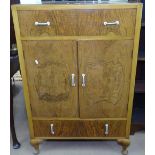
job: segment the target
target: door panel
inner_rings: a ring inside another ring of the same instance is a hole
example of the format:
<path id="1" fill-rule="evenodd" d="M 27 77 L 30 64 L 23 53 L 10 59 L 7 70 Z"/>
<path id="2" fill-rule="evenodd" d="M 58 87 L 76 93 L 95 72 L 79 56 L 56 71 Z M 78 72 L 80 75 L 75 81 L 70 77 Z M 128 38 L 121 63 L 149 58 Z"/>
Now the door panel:
<path id="1" fill-rule="evenodd" d="M 79 93 L 80 115 L 81 118 L 98 118 L 122 117 L 126 117 L 127 111 L 127 107 L 129 95 L 129 89 L 131 69 L 132 56 L 133 42 L 132 40 L 121 40 L 117 41 L 78 41 L 79 75 L 80 78 L 79 83 Z M 81 76 L 83 73 L 86 74 L 85 79 L 86 83 L 85 87 L 82 87 L 82 78 Z"/>
<path id="2" fill-rule="evenodd" d="M 27 76 L 28 80 L 28 85 L 32 110 L 32 115 L 36 117 L 79 117 L 78 107 L 77 88 L 77 82 L 75 87 L 71 87 L 71 74 L 74 73 L 77 79 L 77 47 L 76 42 L 72 41 L 23 41 L 23 49 L 26 67 Z"/>

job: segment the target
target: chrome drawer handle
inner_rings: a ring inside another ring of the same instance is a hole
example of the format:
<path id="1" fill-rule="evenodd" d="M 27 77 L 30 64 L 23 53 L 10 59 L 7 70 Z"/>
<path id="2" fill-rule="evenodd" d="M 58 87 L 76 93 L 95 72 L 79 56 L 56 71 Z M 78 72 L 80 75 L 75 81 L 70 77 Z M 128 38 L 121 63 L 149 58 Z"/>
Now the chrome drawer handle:
<path id="1" fill-rule="evenodd" d="M 82 74 L 82 87 L 85 87 L 86 85 L 86 81 L 85 80 L 86 74 Z"/>
<path id="2" fill-rule="evenodd" d="M 118 21 L 110 22 L 106 22 L 105 20 L 104 25 L 104 26 L 108 26 L 119 25 L 121 23 Z"/>
<path id="3" fill-rule="evenodd" d="M 35 26 L 50 26 L 50 22 L 48 21 L 46 22 L 35 22 Z"/>
<path id="4" fill-rule="evenodd" d="M 103 130 L 105 130 L 104 134 L 107 135 L 109 134 L 109 125 L 107 124 L 105 124 L 105 129 Z"/>
<path id="5" fill-rule="evenodd" d="M 54 135 L 54 125 L 53 124 L 49 125 L 51 126 L 51 134 Z"/>
<path id="6" fill-rule="evenodd" d="M 71 74 L 71 84 L 74 88 L 76 86 L 75 81 L 75 74 Z"/>

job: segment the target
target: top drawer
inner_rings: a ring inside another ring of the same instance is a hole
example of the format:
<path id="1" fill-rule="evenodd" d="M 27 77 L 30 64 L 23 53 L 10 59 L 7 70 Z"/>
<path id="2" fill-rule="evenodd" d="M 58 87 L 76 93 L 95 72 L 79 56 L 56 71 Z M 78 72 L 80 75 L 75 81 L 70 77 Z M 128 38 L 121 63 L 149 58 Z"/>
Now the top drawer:
<path id="1" fill-rule="evenodd" d="M 103 9 L 99 10 L 83 10 L 79 11 L 78 29 L 79 35 L 92 35 L 105 36 L 132 37 L 134 36 L 134 32 L 136 19 L 136 9 Z"/>
<path id="2" fill-rule="evenodd" d="M 61 35 L 70 36 L 75 35 L 77 34 L 76 30 L 77 31 L 76 25 L 77 21 L 75 12 L 70 10 L 60 11 L 62 10 L 52 10 L 54 11 L 48 10 L 49 11 L 43 10 L 37 10 L 35 11 L 18 11 L 19 24 L 20 28 L 21 36 L 50 36 Z M 50 22 L 49 23 L 49 25 L 44 25 L 40 26 L 35 25 L 35 22 L 44 23 Z"/>
<path id="3" fill-rule="evenodd" d="M 136 19 L 136 9 L 96 9 L 98 10 L 90 9 L 83 9 L 79 10 L 46 10 L 22 11 L 18 11 L 18 15 L 21 34 L 21 36 L 105 36 L 132 37 L 134 36 L 134 32 Z"/>

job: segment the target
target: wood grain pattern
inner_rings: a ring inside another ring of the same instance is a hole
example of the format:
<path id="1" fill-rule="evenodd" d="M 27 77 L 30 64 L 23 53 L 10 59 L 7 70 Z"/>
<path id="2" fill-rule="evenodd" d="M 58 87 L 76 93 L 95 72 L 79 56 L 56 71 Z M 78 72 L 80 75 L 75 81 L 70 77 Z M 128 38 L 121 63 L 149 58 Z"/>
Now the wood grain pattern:
<path id="1" fill-rule="evenodd" d="M 90 37 L 86 36 L 41 36 L 33 37 L 29 36 L 31 37 L 21 37 L 22 42 L 23 41 L 26 40 L 24 41 L 29 40 L 37 40 L 35 41 L 40 40 L 40 41 L 43 40 L 70 40 L 74 41 L 77 40 L 75 41 L 84 40 L 133 40 L 133 37 L 125 37 L 119 36 L 121 37 L 117 36 L 88 36 Z"/>
<path id="2" fill-rule="evenodd" d="M 22 41 L 26 68 L 28 80 L 28 84 L 30 95 L 30 99 L 32 110 L 32 115 L 36 117 L 38 116 L 47 117 L 78 117 L 79 113 L 78 108 L 77 87 L 71 87 L 71 74 L 73 73 L 77 76 L 77 59 L 76 42 L 72 41 Z M 37 61 L 37 65 L 35 61 Z"/>
<path id="3" fill-rule="evenodd" d="M 79 71 L 80 80 L 79 85 L 79 92 L 80 114 L 80 118 L 97 118 L 102 117 L 100 118 L 109 117 L 127 117 L 127 110 L 129 95 L 129 90 L 131 71 L 133 40 L 117 41 L 98 41 L 92 40 L 94 41 L 79 41 L 78 45 Z M 81 87 L 81 77 L 82 73 L 86 73 L 86 87 Z"/>
<path id="4" fill-rule="evenodd" d="M 85 35 L 90 36 L 96 35 L 101 36 L 99 35 L 112 36 L 133 37 L 134 35 L 134 29 L 136 13 L 136 9 L 123 9 L 109 10 L 111 9 L 103 10 L 93 10 L 87 9 L 89 10 L 67 10 L 35 11 L 20 11 L 18 12 L 20 28 L 21 28 L 21 36 L 56 36 L 54 35 L 63 36 L 81 36 Z M 116 21 L 117 19 L 120 23 L 120 25 L 116 26 L 104 26 L 104 21 L 111 22 Z M 52 24 L 49 26 L 35 26 L 34 24 L 36 21 L 41 22 L 46 22 L 48 21 Z"/>
<path id="5" fill-rule="evenodd" d="M 64 11 L 62 10 L 56 11 L 58 10 L 53 11 L 49 11 L 45 10 L 47 11 L 19 11 L 18 13 L 19 21 L 21 32 L 21 36 L 48 36 L 61 35 L 76 35 L 77 28 L 77 24 L 75 11 L 68 10 Z M 52 24 L 49 26 L 35 26 L 35 24 L 33 24 L 37 21 L 38 22 L 46 22 L 48 21 Z"/>
<path id="6" fill-rule="evenodd" d="M 80 121 L 71 120 L 59 121 L 46 120 L 40 121 L 36 120 L 34 121 L 33 121 L 35 133 L 36 138 L 37 137 L 121 137 L 125 136 L 126 121 L 118 121 L 120 120 L 114 121 L 108 121 L 110 120 L 104 121 L 101 120 L 89 121 L 78 120 Z M 105 135 L 105 131 L 104 126 L 107 123 L 109 126 L 109 134 L 107 135 Z M 54 134 L 51 134 L 51 130 L 50 126 L 51 124 L 55 125 L 53 126 Z"/>
<path id="7" fill-rule="evenodd" d="M 90 36 L 92 35 L 96 35 L 101 36 L 99 35 L 108 36 L 116 36 L 133 37 L 134 35 L 134 30 L 136 13 L 136 9 L 106 9 L 102 10 L 82 10 L 78 11 L 78 18 L 79 16 L 78 23 L 78 35 L 86 35 Z M 115 21 L 119 21 L 121 23 L 117 26 L 115 25 L 113 26 L 104 26 L 104 22 L 113 22 Z"/>
<path id="8" fill-rule="evenodd" d="M 111 121 L 117 120 L 115 121 L 120 120 L 126 121 L 128 119 L 126 118 L 86 118 L 82 119 L 84 118 L 80 119 L 82 118 L 78 118 L 64 117 L 66 118 L 62 117 L 54 117 L 50 118 L 44 117 L 33 117 L 32 120 L 54 120 L 52 121 L 57 120 L 61 120 L 59 121 L 66 120 L 79 120 L 77 121 L 81 120 L 92 121 L 99 120 L 103 120 L 101 121 L 106 120 L 110 120 L 108 121 L 113 120 Z"/>

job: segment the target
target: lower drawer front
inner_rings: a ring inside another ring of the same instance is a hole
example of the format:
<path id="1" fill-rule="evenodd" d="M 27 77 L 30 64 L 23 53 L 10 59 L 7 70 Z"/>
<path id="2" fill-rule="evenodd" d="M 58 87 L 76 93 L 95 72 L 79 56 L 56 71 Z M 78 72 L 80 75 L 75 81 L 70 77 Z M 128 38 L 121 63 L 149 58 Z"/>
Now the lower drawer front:
<path id="1" fill-rule="evenodd" d="M 53 120 L 35 120 L 34 122 L 33 120 L 34 129 L 34 133 L 35 137 L 125 137 L 126 131 L 126 121 L 114 120 L 107 121 L 99 120 L 62 120 L 64 121 L 57 120 L 51 121 Z"/>

